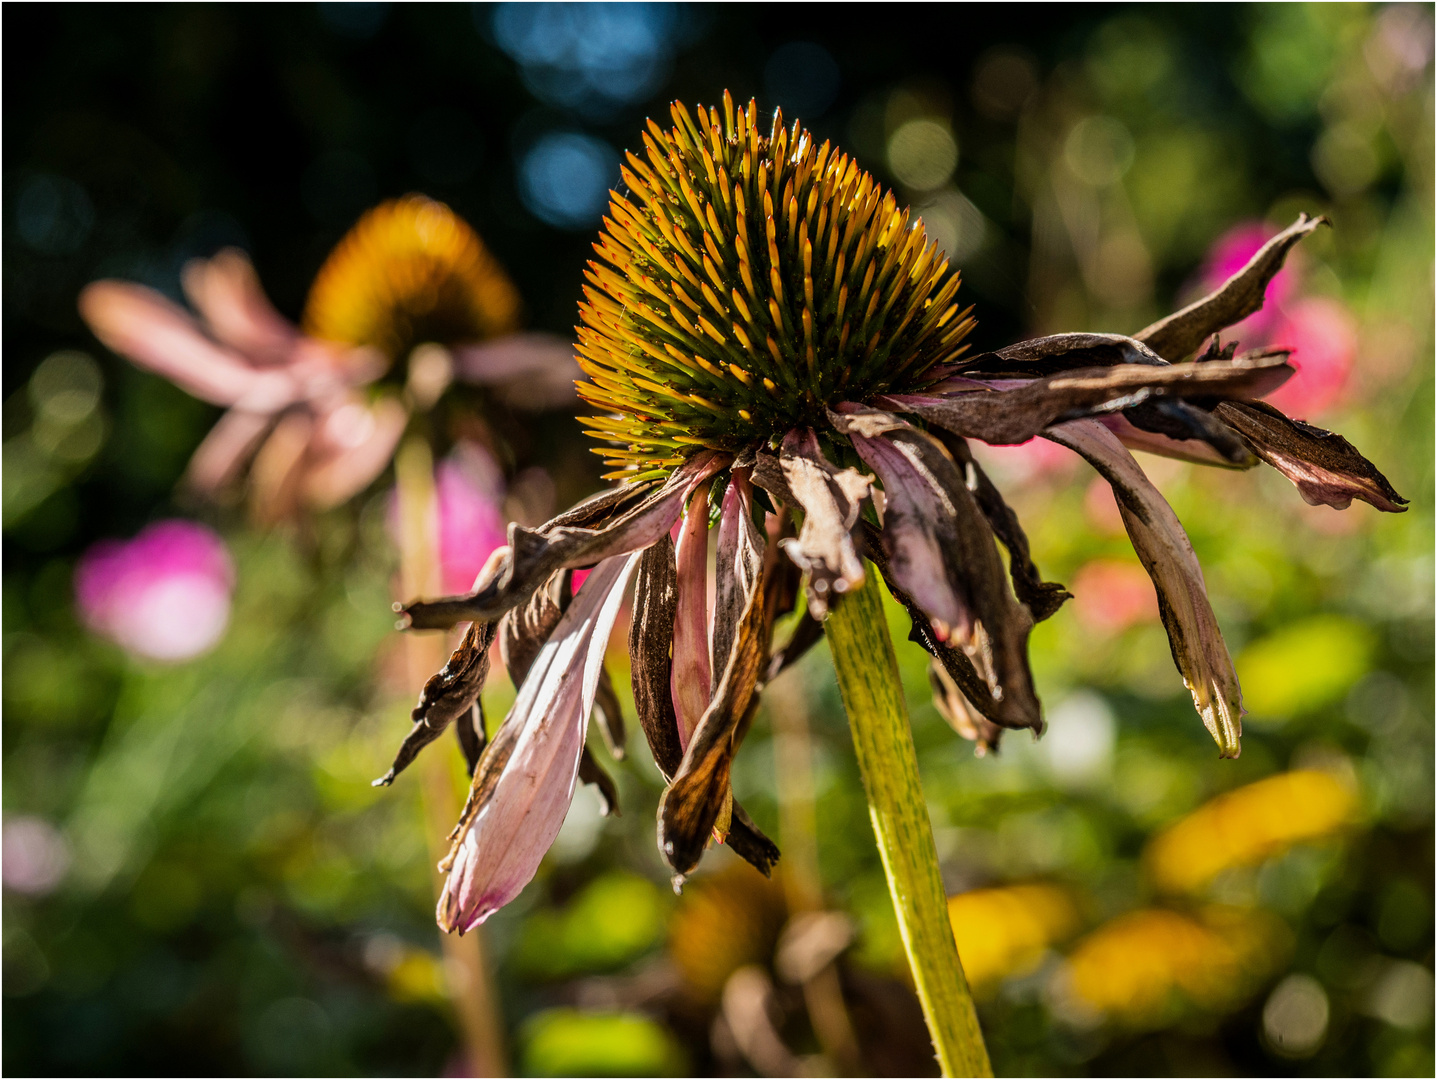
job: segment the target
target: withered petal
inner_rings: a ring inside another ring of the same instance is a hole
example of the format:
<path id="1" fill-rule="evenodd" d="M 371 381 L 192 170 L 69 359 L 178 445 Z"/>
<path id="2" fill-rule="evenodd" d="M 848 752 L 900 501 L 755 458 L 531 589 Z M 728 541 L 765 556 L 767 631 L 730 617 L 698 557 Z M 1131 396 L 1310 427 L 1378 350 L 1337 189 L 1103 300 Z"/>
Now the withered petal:
<path id="1" fill-rule="evenodd" d="M 1041 735 L 1043 728 L 1041 706 L 1034 692 L 1031 696 L 1012 694 L 995 697 L 992 690 L 962 650 L 950 642 L 941 642 L 934 636 L 929 619 L 913 598 L 891 578 L 880 529 L 866 520 L 863 524 L 864 552 L 877 568 L 891 594 L 906 609 L 911 621 L 909 640 L 921 647 L 940 663 L 971 704 L 989 721 L 998 726 L 1011 729 L 1030 729 Z"/>
<path id="2" fill-rule="evenodd" d="M 729 462 L 728 456 L 714 451 L 700 451 L 677 468 L 663 487 L 595 529 L 566 523 L 575 515 L 600 514 L 625 505 L 625 500 L 611 501 L 602 495 L 533 531 L 511 523 L 509 534 L 509 553 L 492 580 L 470 594 L 429 601 L 415 601 L 401 609 L 407 626 L 416 629 L 439 629 L 467 620 L 493 620 L 523 601 L 557 569 L 586 567 L 609 557 L 647 548 L 673 527 L 694 488 Z"/>
<path id="3" fill-rule="evenodd" d="M 1197 439 L 1174 439 L 1162 434 L 1145 430 L 1134 425 L 1123 414 L 1117 413 L 1095 418 L 1116 435 L 1121 443 L 1127 448 L 1200 465 L 1234 469 L 1250 468 L 1258 464 L 1258 458 L 1250 456 L 1247 461 L 1240 464 L 1230 461 L 1208 443 Z"/>
<path id="4" fill-rule="evenodd" d="M 1112 432 L 1095 420 L 1081 420 L 1054 427 L 1045 436 L 1080 453 L 1110 483 L 1134 549 L 1156 587 L 1161 618 L 1167 631 L 1173 658 L 1192 696 L 1196 710 L 1217 743 L 1222 757 L 1237 757 L 1240 752 L 1241 718 L 1244 712 L 1238 678 L 1207 595 L 1201 569 L 1188 537 L 1170 506 Z"/>
<path id="5" fill-rule="evenodd" d="M 771 876 L 772 867 L 780 860 L 780 848 L 758 828 L 736 800 L 732 807 L 732 824 L 725 842 L 737 854 L 767 877 Z"/>
<path id="6" fill-rule="evenodd" d="M 1267 286 L 1281 268 L 1290 249 L 1320 225 L 1329 223 L 1325 217 L 1310 218 L 1300 213 L 1296 222 L 1267 242 L 1244 266 L 1215 291 L 1182 309 L 1156 322 L 1134 335 L 1167 360 L 1179 360 L 1194 353 L 1215 333 L 1242 320 L 1262 307 Z"/>
<path id="7" fill-rule="evenodd" d="M 607 667 L 601 671 L 595 702 L 594 720 L 609 753 L 616 761 L 622 761 L 626 755 L 626 731 L 622 710 Z"/>
<path id="8" fill-rule="evenodd" d="M 687 745 L 679 770 L 660 800 L 658 819 L 658 845 L 677 874 L 687 874 L 696 866 L 725 809 L 733 804 L 729 781 L 732 758 L 741 743 L 758 705 L 759 678 L 767 666 L 768 643 L 765 626 L 761 568 L 763 539 L 754 528 L 738 529 L 737 559 L 752 569 L 741 615 L 716 692 Z M 749 518 L 747 500 L 740 488 L 742 517 Z M 727 833 L 732 822 L 720 831 Z"/>
<path id="9" fill-rule="evenodd" d="M 836 428 L 849 435 L 861 458 L 880 475 L 887 502 L 881 536 L 891 576 L 927 613 L 935 638 L 946 641 L 951 635 L 980 672 L 994 694 L 1014 698 L 1014 710 L 1036 724 L 1040 715 L 1027 657 L 1027 639 L 1033 623 L 1029 611 L 1014 599 L 992 530 L 956 463 L 936 439 L 893 415 L 848 404 L 830 416 Z"/>
<path id="10" fill-rule="evenodd" d="M 1258 462 L 1245 442 L 1230 428 L 1209 411 L 1194 404 L 1180 400 L 1149 400 L 1124 410 L 1122 415 L 1138 430 L 1159 435 L 1171 440 L 1201 443 L 1211 447 L 1225 465 L 1237 468 L 1250 468 Z"/>
<path id="11" fill-rule="evenodd" d="M 770 660 L 765 683 L 771 682 L 782 672 L 798 661 L 815 644 L 823 638 L 823 623 L 813 618 L 811 612 L 805 609 L 800 615 L 784 647 L 774 652 Z"/>
<path id="12" fill-rule="evenodd" d="M 675 615 L 672 643 L 672 694 L 682 745 L 687 746 L 711 699 L 712 663 L 707 605 L 708 535 L 709 530 L 708 483 L 703 483 L 696 489 L 683 516 L 676 552 L 677 579 Z"/>
<path id="13" fill-rule="evenodd" d="M 454 730 L 465 759 L 467 773 L 472 778 L 487 742 L 487 735 L 481 697 L 476 699 L 467 712 L 455 721 Z"/>
<path id="14" fill-rule="evenodd" d="M 1260 458 L 1292 480 L 1307 503 L 1346 509 L 1356 497 L 1385 512 L 1404 512 L 1408 501 L 1397 493 L 1385 476 L 1341 435 L 1286 416 L 1267 403 L 1221 403 L 1217 414 L 1246 440 Z"/>
<path id="15" fill-rule="evenodd" d="M 959 686 L 942 662 L 935 657 L 930 659 L 929 674 L 935 708 L 959 736 L 975 744 L 976 756 L 984 756 L 989 750 L 996 752 L 1004 729 L 984 716 Z"/>
<path id="16" fill-rule="evenodd" d="M 524 604 L 510 609 L 499 621 L 499 648 L 502 661 L 515 689 L 522 685 L 534 660 L 560 620 L 571 598 L 571 573 L 565 569 L 552 573 L 542 586 L 531 594 Z"/>
<path id="17" fill-rule="evenodd" d="M 842 594 L 863 584 L 863 568 L 851 537 L 872 481 L 854 469 L 838 469 L 826 460 L 811 428 L 790 430 L 782 442 L 779 459 L 786 494 L 784 500 L 803 509 L 804 519 L 797 538 L 782 541 L 783 549 L 809 577 L 809 607 L 815 618 L 823 618 L 832 594 Z"/>
<path id="18" fill-rule="evenodd" d="M 1035 621 L 1042 621 L 1052 616 L 1072 596 L 1061 584 L 1044 581 L 1032 559 L 1028 540 L 1015 512 L 1008 506 L 1001 493 L 971 453 L 965 439 L 939 428 L 934 434 L 964 471 L 966 483 L 996 536 L 1008 551 L 1010 576 L 1017 598 L 1027 606 Z"/>
<path id="19" fill-rule="evenodd" d="M 467 714 L 481 693 L 489 671 L 489 648 L 495 637 L 494 623 L 475 623 L 469 629 L 442 669 L 427 681 L 411 714 L 414 726 L 403 741 L 389 770 L 384 776 L 373 782 L 374 786 L 388 786 L 414 759 L 423 748 L 435 739 L 455 720 Z"/>
<path id="20" fill-rule="evenodd" d="M 666 781 L 676 774 L 684 756 L 671 691 L 671 648 L 677 600 L 677 571 L 674 545 L 667 534 L 643 553 L 637 569 L 629 641 L 631 665 L 631 681 L 635 710 L 654 759 Z"/>
<path id="21" fill-rule="evenodd" d="M 749 512 L 752 502 L 748 471 L 735 469 L 723 498 L 717 539 L 716 590 L 712 629 L 712 653 L 715 660 L 729 655 L 738 623 L 755 580 L 761 575 L 766 551 L 764 538 L 760 536 Z M 723 673 L 716 662 L 710 681 L 709 696 L 716 693 Z"/>
<path id="22" fill-rule="evenodd" d="M 1281 354 L 1267 355 L 1253 361 L 1223 361 L 1175 365 L 1132 364 L 1065 371 L 1001 390 L 975 389 L 941 395 L 892 395 L 879 399 L 879 404 L 910 412 L 953 433 L 997 445 L 1018 444 L 1035 437 L 1051 424 L 1090 415 L 1151 407 L 1154 401 L 1185 397 L 1256 398 L 1273 391 L 1294 373 Z"/>
<path id="23" fill-rule="evenodd" d="M 581 782 L 592 785 L 596 788 L 601 800 L 601 815 L 606 816 L 621 816 L 619 808 L 618 794 L 613 780 L 593 756 L 589 748 L 585 745 L 579 763 L 578 776 Z"/>
<path id="24" fill-rule="evenodd" d="M 1050 335 L 1015 343 L 994 352 L 978 354 L 960 363 L 956 368 L 961 371 L 960 385 L 964 380 L 989 378 L 1042 377 L 1065 371 L 1120 365 L 1162 365 L 1165 361 L 1140 340 L 1120 334 L 1075 332 Z"/>

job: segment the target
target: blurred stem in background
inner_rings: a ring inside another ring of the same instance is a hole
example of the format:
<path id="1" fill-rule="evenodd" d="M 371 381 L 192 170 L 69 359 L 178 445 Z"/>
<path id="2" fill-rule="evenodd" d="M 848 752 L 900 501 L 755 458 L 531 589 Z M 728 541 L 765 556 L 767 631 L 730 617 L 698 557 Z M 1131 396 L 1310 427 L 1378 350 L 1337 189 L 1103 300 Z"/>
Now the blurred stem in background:
<path id="1" fill-rule="evenodd" d="M 922 791 L 903 688 L 879 592 L 876 569 L 869 564 L 862 587 L 831 608 L 825 626 L 841 696 L 847 714 L 877 842 L 917 992 L 944 1076 L 993 1076 L 970 990 L 956 950 L 928 809 Z"/>
<path id="2" fill-rule="evenodd" d="M 466 935 L 440 934 L 448 989 L 456 1014 L 469 1075 L 493 1077 L 506 1076 L 503 1029 L 492 979 L 486 960 L 481 927 Z M 432 452 L 423 437 L 410 436 L 400 448 L 395 465 L 400 520 L 401 598 L 441 593 L 437 527 L 438 513 Z M 444 837 L 461 812 L 447 756 L 429 753 L 420 762 L 424 824 L 436 897 L 442 894 L 445 878 L 436 866 L 449 847 Z M 446 658 L 445 639 L 439 634 L 411 634 L 404 636 L 407 677 L 416 696 L 431 674 L 442 666 Z"/>
<path id="3" fill-rule="evenodd" d="M 817 849 L 817 819 L 813 773 L 813 745 L 806 702 L 807 689 L 798 670 L 790 678 L 767 689 L 773 731 L 780 837 L 785 856 L 778 869 L 793 927 L 807 913 L 823 911 L 824 901 Z M 831 961 L 803 981 L 805 1004 L 814 1032 L 831 1067 L 840 1075 L 862 1075 L 862 1065 L 857 1042 L 844 1001 L 837 967 Z"/>

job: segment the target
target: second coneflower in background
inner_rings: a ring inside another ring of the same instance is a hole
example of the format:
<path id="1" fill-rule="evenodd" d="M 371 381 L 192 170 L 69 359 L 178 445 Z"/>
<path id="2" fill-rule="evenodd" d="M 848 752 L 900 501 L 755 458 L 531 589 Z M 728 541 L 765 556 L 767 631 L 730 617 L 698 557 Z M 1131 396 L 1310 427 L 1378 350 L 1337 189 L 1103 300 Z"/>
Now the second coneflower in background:
<path id="1" fill-rule="evenodd" d="M 232 248 L 186 265 L 181 282 L 198 318 L 154 290 L 130 282 L 96 281 L 81 293 L 80 312 L 103 343 L 143 367 L 165 376 L 196 397 L 229 409 L 193 456 L 186 484 L 203 495 L 216 495 L 245 478 L 255 516 L 264 522 L 339 505 L 367 487 L 387 466 L 407 423 L 408 406 L 428 407 L 450 378 L 495 386 L 507 403 L 551 408 L 571 400 L 572 351 L 548 335 L 517 334 L 519 295 L 472 229 L 443 204 L 413 194 L 370 210 L 339 244 L 321 269 L 309 295 L 301 332 L 269 304 L 247 255 Z M 416 346 L 436 342 L 454 355 L 420 367 L 421 402 L 395 393 L 389 383 L 416 381 L 405 362 Z"/>

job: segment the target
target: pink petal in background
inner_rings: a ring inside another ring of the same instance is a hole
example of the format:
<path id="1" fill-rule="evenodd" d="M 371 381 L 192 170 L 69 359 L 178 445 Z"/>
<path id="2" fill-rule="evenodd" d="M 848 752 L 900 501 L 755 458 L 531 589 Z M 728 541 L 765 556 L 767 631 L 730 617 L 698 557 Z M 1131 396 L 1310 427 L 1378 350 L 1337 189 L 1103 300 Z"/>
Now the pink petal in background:
<path id="1" fill-rule="evenodd" d="M 233 562 L 221 538 L 211 530 L 193 521 L 168 520 L 149 525 L 130 541 L 104 540 L 92 546 L 79 560 L 73 577 L 79 617 L 90 629 L 139 657 L 178 662 L 199 655 L 216 646 L 227 626 L 235 577 Z"/>

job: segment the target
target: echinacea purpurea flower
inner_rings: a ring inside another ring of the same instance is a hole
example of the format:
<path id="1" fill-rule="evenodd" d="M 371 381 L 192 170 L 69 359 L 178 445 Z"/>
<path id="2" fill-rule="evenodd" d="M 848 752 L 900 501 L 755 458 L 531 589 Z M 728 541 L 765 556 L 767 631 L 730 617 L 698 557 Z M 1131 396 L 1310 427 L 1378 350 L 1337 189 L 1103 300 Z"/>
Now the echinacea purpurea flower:
<path id="1" fill-rule="evenodd" d="M 1223 756 L 1237 755 L 1242 697 L 1190 544 L 1175 515 L 1126 448 L 1243 469 L 1265 459 L 1295 482 L 1306 500 L 1344 508 L 1355 496 L 1392 512 L 1405 500 L 1344 440 L 1257 403 L 1293 372 L 1281 349 L 1238 354 L 1214 335 L 1256 309 L 1289 249 L 1322 221 L 1301 217 L 1215 292 L 1136 335 L 1064 333 L 969 357 L 962 342 L 974 322 L 953 302 L 959 281 L 922 227 L 848 157 L 776 117 L 766 133 L 726 96 L 722 111 L 673 105 L 670 132 L 650 121 L 643 156 L 630 152 L 622 175 L 631 197 L 614 194 L 580 309 L 581 395 L 605 414 L 588 418 L 621 485 L 532 530 L 516 526 L 468 595 L 406 606 L 406 625 L 421 629 L 473 622 L 461 647 L 426 688 L 396 770 L 447 724 L 473 707 L 487 673 L 488 642 L 501 635 L 519 696 L 480 762 L 444 868 L 451 873 L 438 918 L 445 929 L 470 929 L 519 893 L 557 832 L 579 779 L 598 779 L 583 736 L 601 682 L 604 645 L 630 577 L 636 582 L 631 644 L 635 708 L 668 785 L 659 807 L 659 848 L 680 877 L 694 868 L 711 836 L 725 840 L 764 872 L 778 853 L 732 801 L 728 772 L 765 682 L 820 635 L 827 608 L 863 583 L 866 555 L 913 617 L 913 637 L 935 657 L 948 709 L 963 711 L 973 737 L 992 743 L 1001 729 L 1043 727 L 1025 648 L 1033 620 L 1049 617 L 1069 594 L 1037 574 L 1019 521 L 970 453 L 967 439 L 1010 445 L 1043 435 L 1078 451 L 1111 483 L 1136 550 L 1154 582 L 1176 663 Z M 807 605 L 784 649 L 772 652 L 773 621 L 797 603 L 799 570 L 808 577 Z M 706 611 L 707 532 L 717 516 L 718 592 L 714 613 Z M 567 574 L 597 567 L 572 599 Z"/>
<path id="2" fill-rule="evenodd" d="M 507 404 L 544 409 L 573 399 L 571 349 L 546 335 L 514 333 L 520 308 L 517 291 L 471 228 L 445 205 L 413 194 L 368 211 L 335 248 L 317 275 L 306 303 L 302 331 L 284 318 L 266 298 L 248 256 L 235 248 L 186 264 L 181 284 L 198 318 L 151 288 L 111 279 L 92 283 L 80 294 L 80 313 L 110 349 L 167 378 L 198 398 L 228 408 L 190 461 L 185 485 L 202 495 L 216 495 L 247 474 L 251 505 L 263 522 L 342 504 L 367 487 L 388 466 L 413 409 L 433 402 L 407 400 L 390 384 L 407 375 L 400 364 L 415 346 L 437 342 L 454 354 L 441 378 L 494 387 Z"/>

